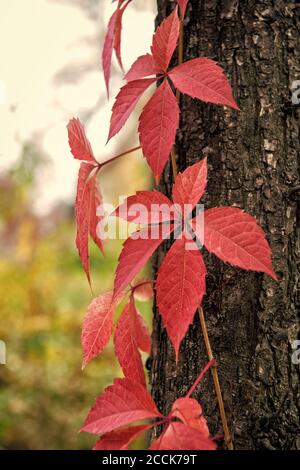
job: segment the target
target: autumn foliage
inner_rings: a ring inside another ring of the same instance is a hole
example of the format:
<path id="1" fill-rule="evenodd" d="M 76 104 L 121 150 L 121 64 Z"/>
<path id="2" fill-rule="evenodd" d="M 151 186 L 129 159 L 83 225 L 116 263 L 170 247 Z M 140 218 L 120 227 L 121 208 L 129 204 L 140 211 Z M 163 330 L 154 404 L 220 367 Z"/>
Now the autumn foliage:
<path id="1" fill-rule="evenodd" d="M 243 269 L 263 272 L 276 279 L 272 266 L 271 251 L 263 231 L 252 217 L 236 207 L 219 207 L 205 210 L 200 219 L 195 215 L 195 209 L 203 196 L 207 185 L 208 165 L 205 157 L 175 176 L 171 200 L 159 191 L 141 191 L 129 197 L 112 215 L 140 225 L 139 230 L 125 241 L 115 273 L 114 290 L 96 297 L 89 306 L 84 321 L 82 331 L 83 367 L 102 352 L 113 334 L 115 352 L 125 377 L 119 378 L 98 397 L 81 430 L 101 436 L 94 449 L 126 449 L 137 435 L 159 424 L 164 426 L 162 433 L 151 445 L 150 449 L 216 449 L 215 441 L 210 435 L 200 404 L 190 397 L 204 373 L 213 363 L 209 362 L 186 397 L 177 398 L 168 417 L 161 415 L 147 389 L 141 351 L 149 354 L 151 350 L 151 336 L 136 305 L 135 298 L 149 300 L 155 289 L 157 306 L 178 361 L 181 343 L 206 292 L 206 269 L 201 252 L 203 247 L 223 261 Z M 158 81 L 157 87 L 139 116 L 138 134 L 141 148 L 157 183 L 174 148 L 180 111 L 176 92 L 207 102 L 239 109 L 233 97 L 231 87 L 221 67 L 209 58 L 196 58 L 169 68 L 179 38 L 181 22 L 188 5 L 188 0 L 178 0 L 178 5 L 157 29 L 152 41 L 151 52 L 138 57 L 124 77 L 126 82 L 116 97 L 112 110 L 108 140 L 115 136 L 125 124 L 144 91 Z M 101 227 L 102 219 L 97 210 L 102 203 L 102 196 L 96 179 L 103 166 L 132 151 L 126 151 L 101 164 L 97 162 L 81 122 L 73 118 L 67 127 L 71 152 L 80 162 L 75 210 L 77 227 L 76 244 L 85 273 L 90 283 L 88 243 L 90 236 L 102 252 Z M 123 13 L 131 1 L 119 0 L 109 23 L 103 49 L 103 67 L 106 86 L 108 91 L 113 50 L 121 67 L 121 34 Z M 154 281 L 138 279 L 138 274 L 161 243 L 172 236 L 175 240 L 162 262 Z M 116 306 L 126 298 L 125 306 L 116 324 L 114 318 Z M 151 237 L 153 228 L 157 228 L 157 237 Z"/>

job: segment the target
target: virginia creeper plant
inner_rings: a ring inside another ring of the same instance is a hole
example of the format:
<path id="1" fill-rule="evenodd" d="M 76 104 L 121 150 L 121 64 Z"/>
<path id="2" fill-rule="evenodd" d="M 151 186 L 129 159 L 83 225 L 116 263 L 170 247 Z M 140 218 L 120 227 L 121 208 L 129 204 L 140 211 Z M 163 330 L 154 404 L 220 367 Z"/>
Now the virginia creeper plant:
<path id="1" fill-rule="evenodd" d="M 263 231 L 252 216 L 235 207 L 218 207 L 202 211 L 198 203 L 205 192 L 208 170 L 207 159 L 202 159 L 181 173 L 177 172 L 175 146 L 176 132 L 179 125 L 179 98 L 180 92 L 203 101 L 239 109 L 232 95 L 231 87 L 221 67 L 209 58 L 196 58 L 183 63 L 183 20 L 189 0 L 178 0 L 178 5 L 157 29 L 153 37 L 151 52 L 138 57 L 124 77 L 126 82 L 116 97 L 112 110 L 108 140 L 115 136 L 125 124 L 141 96 L 148 87 L 158 81 L 158 86 L 144 108 L 139 118 L 138 132 L 140 145 L 125 151 L 101 164 L 97 161 L 80 120 L 73 118 L 68 125 L 69 144 L 73 156 L 80 161 L 75 209 L 77 229 L 76 243 L 83 268 L 90 284 L 89 255 L 89 235 L 103 253 L 101 230 L 103 224 L 101 192 L 97 184 L 97 176 L 104 166 L 141 148 L 157 183 L 171 155 L 174 180 L 171 200 L 159 191 L 141 191 L 127 198 L 111 215 L 139 225 L 138 230 L 125 241 L 116 270 L 113 291 L 102 294 L 93 300 L 87 310 L 82 329 L 83 367 L 102 352 L 113 334 L 116 354 L 125 378 L 118 378 L 97 398 L 81 430 L 100 436 L 94 448 L 100 450 L 127 449 L 137 435 L 158 425 L 164 425 L 162 433 L 151 445 L 150 449 L 176 449 L 215 450 L 217 438 L 210 435 L 200 404 L 191 396 L 206 371 L 211 367 L 223 428 L 225 443 L 229 449 L 234 449 L 228 426 L 216 366 L 211 347 L 201 304 L 206 290 L 206 270 L 201 251 L 203 246 L 222 260 L 243 269 L 263 272 L 276 279 L 272 266 L 271 251 Z M 150 300 L 155 289 L 157 305 L 177 360 L 179 356 L 181 343 L 198 309 L 204 339 L 209 361 L 186 396 L 176 399 L 168 416 L 162 416 L 148 392 L 141 352 L 151 353 L 151 336 L 135 303 L 135 299 Z M 108 94 L 112 54 L 114 50 L 121 68 L 121 35 L 123 15 L 131 0 L 117 0 L 115 11 L 109 22 L 102 55 L 104 78 Z M 138 274 L 161 243 L 170 237 L 174 240 L 162 263 L 154 280 L 139 279 Z M 118 302 L 128 299 L 115 326 L 114 313 Z M 178 65 L 170 70 L 169 64 L 178 45 Z"/>

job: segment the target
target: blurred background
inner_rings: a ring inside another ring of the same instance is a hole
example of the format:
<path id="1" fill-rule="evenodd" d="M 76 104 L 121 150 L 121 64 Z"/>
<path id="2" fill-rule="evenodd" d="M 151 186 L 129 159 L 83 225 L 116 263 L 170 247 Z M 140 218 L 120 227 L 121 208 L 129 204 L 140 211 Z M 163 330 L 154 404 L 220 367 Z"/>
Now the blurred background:
<path id="1" fill-rule="evenodd" d="M 138 116 L 132 116 L 125 129 L 105 147 L 113 98 L 122 84 L 122 73 L 113 59 L 111 90 L 111 100 L 107 101 L 101 66 L 101 52 L 107 23 L 116 5 L 107 0 L 0 0 L 0 242 L 0 339 L 6 343 L 7 352 L 6 365 L 0 365 L 0 449 L 86 449 L 93 445 L 95 437 L 77 432 L 95 398 L 120 372 L 110 343 L 101 357 L 91 362 L 82 373 L 81 366 L 80 330 L 85 311 L 92 297 L 75 248 L 75 226 L 73 208 L 79 162 L 72 158 L 68 146 L 66 126 L 70 117 L 79 117 L 83 122 L 97 158 L 103 160 L 138 144 L 136 129 Z M 150 173 L 141 153 L 137 152 L 106 168 L 99 179 L 105 202 L 116 203 L 119 195 L 129 195 L 140 189 L 150 188 L 152 183 Z M 152 0 L 132 1 L 124 15 L 122 54 L 126 71 L 138 55 L 149 51 L 153 32 L 156 2 Z M 95 296 L 111 289 L 116 262 L 121 248 L 120 241 L 107 241 L 105 257 L 91 244 L 92 283 Z M 149 325 L 151 304 L 140 304 L 140 309 Z"/>

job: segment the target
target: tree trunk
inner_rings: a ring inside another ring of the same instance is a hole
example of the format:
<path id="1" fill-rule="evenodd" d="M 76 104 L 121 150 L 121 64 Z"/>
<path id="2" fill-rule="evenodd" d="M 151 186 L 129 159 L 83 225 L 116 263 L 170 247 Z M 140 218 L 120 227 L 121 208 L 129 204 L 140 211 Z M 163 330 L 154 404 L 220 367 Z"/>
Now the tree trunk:
<path id="1" fill-rule="evenodd" d="M 299 170 L 299 135 L 300 107 L 291 101 L 292 82 L 300 78 L 300 7 L 293 2 L 264 0 L 190 0 L 185 21 L 184 38 L 184 60 L 204 56 L 217 60 L 223 67 L 232 84 L 241 112 L 203 103 L 185 96 L 181 97 L 181 122 L 177 137 L 177 164 L 181 171 L 205 156 L 208 156 L 209 176 L 207 192 L 203 201 L 206 208 L 227 205 L 239 207 L 255 217 L 266 233 L 272 249 L 274 266 L 279 280 L 275 282 L 267 276 L 234 268 L 205 253 L 207 268 L 207 292 L 203 305 L 210 337 L 217 363 L 230 428 L 236 449 L 300 449 L 299 416 L 300 409 L 299 376 L 300 366 L 291 364 L 292 344 L 299 334 L 299 265 L 300 259 L 299 236 Z M 179 362 L 176 367 L 174 352 L 168 340 L 155 305 L 151 374 L 153 394 L 161 410 L 167 413 L 175 398 L 183 396 L 207 361 L 198 315 L 182 344 Z M 202 404 L 212 434 L 223 434 L 212 380 L 209 373 L 194 395 Z M 158 0 L 158 25 L 173 8 L 174 0 Z M 161 180 L 160 189 L 169 195 L 172 182 L 172 172 L 169 164 Z M 163 245 L 153 262 L 156 272 L 167 247 Z"/>

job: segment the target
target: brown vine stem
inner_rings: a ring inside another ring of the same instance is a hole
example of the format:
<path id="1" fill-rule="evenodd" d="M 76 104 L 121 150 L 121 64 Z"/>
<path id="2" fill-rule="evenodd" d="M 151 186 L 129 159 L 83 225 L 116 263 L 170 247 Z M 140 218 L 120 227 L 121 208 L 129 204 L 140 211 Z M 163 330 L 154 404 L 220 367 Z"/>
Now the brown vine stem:
<path id="1" fill-rule="evenodd" d="M 183 18 L 181 13 L 179 10 L 180 26 L 179 42 L 178 49 L 178 65 L 182 64 L 183 62 L 183 38 L 184 34 L 183 25 Z M 176 161 L 176 154 L 175 147 L 174 145 L 171 151 L 171 159 L 173 176 L 174 180 L 175 180 L 178 174 L 178 171 Z M 180 92 L 177 88 L 176 91 L 176 97 L 179 105 L 180 99 Z"/>
<path id="2" fill-rule="evenodd" d="M 229 429 L 227 420 L 223 398 L 218 375 L 217 367 L 214 363 L 211 368 L 215 391 L 217 399 L 223 428 L 224 432 L 224 439 L 228 450 L 234 450 L 233 443 Z M 200 320 L 201 327 L 207 353 L 209 361 L 215 361 L 213 354 L 207 329 L 206 322 L 203 310 L 201 306 L 198 309 Z M 180 11 L 180 32 L 178 50 L 178 63 L 179 65 L 183 63 L 184 30 L 183 23 L 183 18 Z M 173 173 L 174 181 L 178 173 L 176 162 L 176 158 L 175 147 L 172 148 L 171 154 L 171 158 Z M 176 97 L 179 104 L 180 98 L 180 93 L 178 89 L 176 91 Z"/>
<path id="3" fill-rule="evenodd" d="M 198 385 L 201 381 L 204 376 L 209 369 L 214 366 L 216 362 L 215 359 L 213 359 L 209 361 L 203 369 L 194 383 L 187 394 L 186 393 L 186 398 L 190 398 L 190 397 L 194 392 Z"/>
<path id="4" fill-rule="evenodd" d="M 183 62 L 183 53 L 184 39 L 184 35 L 183 18 L 181 12 L 179 12 L 180 24 L 180 33 L 179 37 L 178 54 L 178 65 L 181 65 Z M 176 93 L 176 95 L 178 102 L 180 98 L 180 92 L 177 88 Z"/>
<path id="5" fill-rule="evenodd" d="M 138 146 L 123 152 L 108 160 L 102 163 L 99 163 L 99 166 L 102 167 L 106 165 L 111 163 L 120 158 L 136 151 L 142 148 L 141 146 Z"/>
<path id="6" fill-rule="evenodd" d="M 212 375 L 216 394 L 220 413 L 223 428 L 224 432 L 224 439 L 227 446 L 228 450 L 234 450 L 233 444 L 227 421 L 227 419 L 221 390 L 216 363 L 211 368 Z M 199 307 L 198 310 L 200 318 L 201 327 L 203 335 L 207 353 L 209 361 L 213 361 L 214 358 L 209 338 L 205 318 L 204 313 L 202 307 Z"/>
<path id="7" fill-rule="evenodd" d="M 171 161 L 172 165 L 173 179 L 175 180 L 178 174 L 177 166 L 176 161 L 176 155 L 174 147 L 174 145 L 171 151 Z"/>

